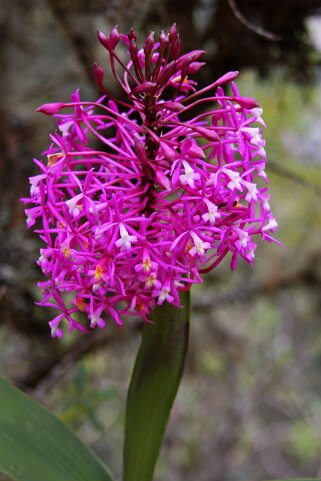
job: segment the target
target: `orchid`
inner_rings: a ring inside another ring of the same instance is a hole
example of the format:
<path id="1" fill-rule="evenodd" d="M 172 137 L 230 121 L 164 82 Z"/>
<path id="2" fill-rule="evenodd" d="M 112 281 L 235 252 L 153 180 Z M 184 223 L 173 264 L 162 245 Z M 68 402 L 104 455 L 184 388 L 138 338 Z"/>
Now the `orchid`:
<path id="1" fill-rule="evenodd" d="M 174 24 L 167 35 L 162 31 L 157 41 L 149 34 L 142 47 L 138 46 L 135 30 L 121 36 L 115 27 L 108 36 L 98 31 L 98 39 L 109 54 L 109 65 L 116 81 L 127 96 L 127 101 L 115 99 L 104 86 L 104 69 L 95 64 L 94 75 L 103 95 L 96 101 L 82 101 L 78 90 L 71 95 L 71 102 L 41 105 L 38 111 L 55 116 L 58 128 L 51 136 L 51 143 L 45 154 L 48 160 L 35 160 L 41 172 L 30 179 L 30 197 L 22 200 L 26 204 L 27 226 L 33 227 L 44 243 L 38 263 L 47 279 L 39 284 L 44 296 L 39 305 L 55 307 L 59 313 L 50 323 L 52 336 L 62 337 L 65 324 L 83 332 L 104 327 L 109 317 L 122 326 L 127 316 L 139 316 L 147 322 L 154 306 L 166 303 L 180 306 L 180 291 L 189 290 L 193 284 L 202 282 L 202 274 L 211 271 L 230 253 L 231 267 L 235 268 L 239 257 L 253 264 L 257 236 L 271 242 L 277 223 L 270 210 L 265 171 L 266 155 L 262 129 L 265 125 L 261 117 L 262 111 L 255 100 L 241 96 L 234 82 L 239 72 L 229 72 L 201 90 L 191 78 L 205 63 L 199 61 L 205 52 L 199 49 L 181 55 L 179 37 Z M 118 52 L 121 43 L 127 52 L 128 61 L 124 62 Z"/>
<path id="2" fill-rule="evenodd" d="M 151 31 L 142 46 L 138 46 L 136 32 L 132 29 L 128 35 L 120 34 L 115 26 L 108 36 L 98 31 L 98 39 L 108 53 L 111 72 L 125 95 L 117 100 L 106 88 L 103 68 L 95 64 L 94 75 L 102 94 L 97 101 L 83 101 L 77 89 L 69 102 L 46 103 L 37 110 L 55 118 L 58 129 L 50 135 L 51 142 L 42 160 L 34 159 L 40 171 L 30 179 L 30 197 L 22 199 L 26 206 L 27 228 L 33 228 L 43 242 L 38 263 L 46 279 L 38 283 L 44 297 L 38 304 L 57 310 L 49 323 L 52 337 L 61 338 L 67 328 L 85 333 L 105 328 L 109 318 L 122 327 L 133 315 L 143 320 L 141 343 L 137 353 L 127 394 L 123 456 L 123 481 L 151 481 L 170 413 L 182 376 L 188 345 L 190 325 L 190 290 L 193 285 L 203 282 L 202 276 L 216 268 L 228 256 L 232 270 L 240 258 L 253 265 L 258 238 L 277 243 L 273 236 L 277 223 L 270 209 L 267 183 L 263 112 L 255 100 L 241 95 L 234 82 L 239 72 L 229 72 L 201 89 L 191 77 L 206 64 L 200 60 L 205 51 L 197 50 L 182 54 L 179 35 L 175 23 L 166 35 L 162 30 L 157 41 Z M 108 469 L 51 414 L 0 380 L 2 395 L 0 429 L 8 441 L 0 461 L 0 469 L 21 481 L 29 480 L 42 481 L 45 472 L 49 480 L 114 481 Z M 50 459 L 43 456 L 44 446 L 49 447 Z M 122 46 L 127 53 L 127 62 L 119 51 Z"/>

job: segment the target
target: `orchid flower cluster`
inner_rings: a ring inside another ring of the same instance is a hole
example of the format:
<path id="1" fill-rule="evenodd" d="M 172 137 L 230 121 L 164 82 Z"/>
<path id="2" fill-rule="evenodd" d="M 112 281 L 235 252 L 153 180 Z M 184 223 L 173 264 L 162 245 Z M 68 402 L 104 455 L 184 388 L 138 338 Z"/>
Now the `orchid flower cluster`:
<path id="1" fill-rule="evenodd" d="M 116 81 L 126 95 L 126 100 L 116 100 L 104 86 L 104 70 L 96 64 L 94 69 L 95 79 L 103 94 L 97 101 L 82 101 L 77 90 L 69 103 L 44 104 L 37 110 L 56 118 L 58 130 L 51 135 L 51 145 L 45 153 L 48 162 L 35 160 L 41 172 L 30 179 L 30 198 L 25 199 L 28 228 L 33 226 L 45 244 L 38 263 L 48 280 L 38 283 L 44 296 L 40 304 L 58 309 L 59 314 L 49 323 L 53 336 L 62 337 L 64 323 L 83 332 L 96 327 L 103 328 L 109 317 L 121 326 L 128 315 L 139 316 L 146 321 L 153 308 L 166 302 L 180 306 L 180 290 L 189 290 L 193 284 L 202 282 L 201 275 L 214 269 L 230 251 L 232 270 L 236 267 L 239 256 L 252 265 L 256 246 L 254 239 L 257 235 L 268 241 L 274 240 L 271 235 L 277 225 L 270 209 L 267 188 L 265 142 L 262 137 L 262 110 L 255 100 L 241 96 L 233 81 L 239 72 L 230 72 L 204 88 L 197 89 L 197 83 L 190 78 L 205 64 L 199 61 L 204 52 L 198 49 L 181 55 L 179 35 L 174 24 L 166 35 L 162 30 L 156 42 L 153 32 L 148 35 L 142 48 L 137 47 L 135 30 L 131 30 L 128 35 L 120 35 L 115 27 L 108 36 L 98 31 L 98 39 L 108 52 L 110 67 Z M 127 63 L 116 51 L 122 43 L 129 57 Z"/>

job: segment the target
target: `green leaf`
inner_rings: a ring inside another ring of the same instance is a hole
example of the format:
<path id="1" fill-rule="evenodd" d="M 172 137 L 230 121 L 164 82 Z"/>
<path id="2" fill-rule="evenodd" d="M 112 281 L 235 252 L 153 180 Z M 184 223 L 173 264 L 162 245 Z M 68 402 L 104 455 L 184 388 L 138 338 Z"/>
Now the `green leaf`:
<path id="1" fill-rule="evenodd" d="M 187 350 L 189 329 L 189 292 L 184 292 L 181 296 L 181 303 L 184 307 L 178 308 L 168 304 L 156 308 L 151 315 L 152 324 L 146 323 L 143 328 L 142 341 L 136 360 L 128 392 L 125 431 L 123 481 L 151 481 L 172 405 L 176 396 L 183 370 Z"/>
<path id="2" fill-rule="evenodd" d="M 19 481 L 112 481 L 112 478 L 104 466 L 92 452 L 56 417 L 37 403 L 0 377 L 0 470 Z"/>

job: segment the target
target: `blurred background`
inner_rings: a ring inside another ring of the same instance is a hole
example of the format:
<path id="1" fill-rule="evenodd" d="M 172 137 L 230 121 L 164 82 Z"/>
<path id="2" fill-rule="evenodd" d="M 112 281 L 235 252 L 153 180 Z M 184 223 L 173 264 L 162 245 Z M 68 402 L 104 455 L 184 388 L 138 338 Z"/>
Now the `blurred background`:
<path id="1" fill-rule="evenodd" d="M 123 331 L 110 323 L 105 329 L 90 336 L 67 335 L 62 341 L 51 340 L 47 323 L 52 313 L 33 304 L 40 297 L 35 283 L 43 278 L 37 263 L 40 245 L 36 236 L 26 230 L 24 213 L 19 198 L 28 195 L 28 177 L 37 172 L 31 158 L 39 157 L 49 142 L 49 132 L 54 129 L 53 120 L 34 111 L 43 102 L 68 101 L 73 90 L 80 86 L 82 98 L 94 99 L 98 93 L 93 82 L 92 67 L 94 60 L 107 67 L 107 56 L 96 40 L 96 28 L 107 32 L 116 23 L 124 33 L 132 26 L 144 35 L 153 30 L 167 29 L 176 20 L 185 50 L 200 48 L 206 49 L 208 65 L 198 79 L 201 84 L 212 81 L 228 70 L 241 70 L 238 85 L 242 94 L 257 98 L 265 110 L 267 149 L 269 158 L 268 171 L 273 210 L 279 222 L 277 236 L 285 247 L 259 244 L 254 269 L 240 262 L 237 271 L 230 273 L 228 259 L 193 290 L 192 332 L 186 368 L 157 467 L 155 481 L 257 481 L 265 479 L 321 475 L 321 83 L 321 0 L 145 0 L 12 0 L 0 4 L 0 310 L 0 372 L 56 413 L 108 464 L 119 480 L 126 391 L 139 340 L 140 323 L 132 320 Z"/>

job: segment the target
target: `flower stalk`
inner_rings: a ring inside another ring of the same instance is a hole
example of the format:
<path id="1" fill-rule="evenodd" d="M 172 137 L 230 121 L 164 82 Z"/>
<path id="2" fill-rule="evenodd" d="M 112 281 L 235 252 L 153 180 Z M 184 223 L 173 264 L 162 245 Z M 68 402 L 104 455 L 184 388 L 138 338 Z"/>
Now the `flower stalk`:
<path id="1" fill-rule="evenodd" d="M 190 308 L 190 292 L 181 292 L 181 300 L 182 308 L 178 308 L 168 303 L 154 309 L 150 319 L 154 324 L 145 323 L 143 330 L 141 344 L 135 362 L 127 397 L 125 432 L 123 464 L 123 481 L 152 481 L 155 466 L 170 413 L 181 380 L 188 344 Z"/>

